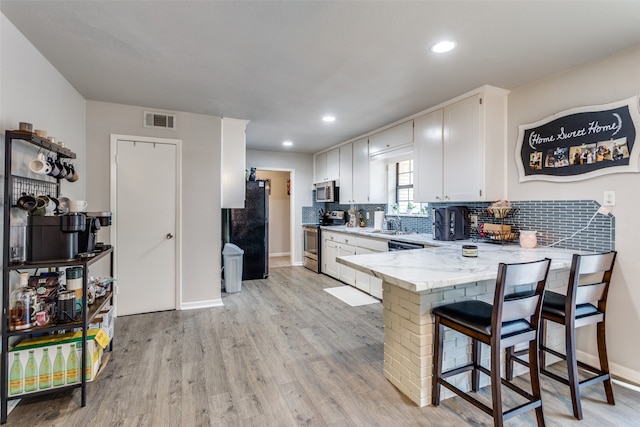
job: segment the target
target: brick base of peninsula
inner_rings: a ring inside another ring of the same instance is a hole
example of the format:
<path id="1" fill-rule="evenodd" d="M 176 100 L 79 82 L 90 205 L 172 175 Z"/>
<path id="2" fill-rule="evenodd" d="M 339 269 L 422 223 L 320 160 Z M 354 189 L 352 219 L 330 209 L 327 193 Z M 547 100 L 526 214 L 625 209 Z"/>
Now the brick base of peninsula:
<path id="1" fill-rule="evenodd" d="M 566 285 L 573 252 L 559 249 L 522 249 L 518 247 L 499 247 L 488 244 L 479 246 L 479 255 L 476 259 L 461 256 L 461 245 L 450 245 L 441 247 L 404 251 L 339 257 L 338 262 L 379 278 L 383 280 L 384 362 L 384 376 L 412 401 L 421 407 L 431 405 L 433 357 L 433 334 L 434 330 L 432 309 L 437 306 L 464 300 L 478 299 L 492 304 L 498 265 L 500 262 L 511 263 L 534 261 L 548 257 L 553 259 L 546 286 L 560 293 Z M 445 328 L 443 370 L 447 370 L 470 363 L 470 338 Z M 562 328 L 549 328 L 547 332 L 547 345 L 562 350 L 564 343 Z M 455 386 L 466 391 L 470 390 L 470 376 L 459 376 Z M 486 367 L 489 363 L 489 349 L 483 345 L 482 362 Z M 481 375 L 481 387 L 489 385 L 489 378 Z M 442 400 L 454 395 L 447 390 L 443 390 Z M 527 286 L 512 290 L 516 292 L 527 290 Z M 547 363 L 555 363 L 551 358 Z"/>

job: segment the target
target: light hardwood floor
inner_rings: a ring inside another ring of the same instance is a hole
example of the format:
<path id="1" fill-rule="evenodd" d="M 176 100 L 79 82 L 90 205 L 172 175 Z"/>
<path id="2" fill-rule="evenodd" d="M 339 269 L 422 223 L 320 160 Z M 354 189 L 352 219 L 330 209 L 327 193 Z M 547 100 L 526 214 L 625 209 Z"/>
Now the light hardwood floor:
<path id="1" fill-rule="evenodd" d="M 243 282 L 241 293 L 223 295 L 224 307 L 186 311 L 176 311 L 121 317 L 116 320 L 116 335 L 110 361 L 96 382 L 88 384 L 88 405 L 81 409 L 79 390 L 57 394 L 45 399 L 23 401 L 9 416 L 7 425 L 34 426 L 337 426 L 478 426 L 493 425 L 490 417 L 458 398 L 446 399 L 440 407 L 419 408 L 405 398 L 383 376 L 382 304 L 351 307 L 321 290 L 339 283 L 300 267 L 285 267 L 272 270 L 269 279 Z M 545 420 L 548 426 L 640 426 L 640 395 L 614 384 L 616 406 L 607 405 L 601 385 L 587 388 L 583 396 L 584 421 L 572 418 L 568 390 L 548 379 L 542 378 Z M 535 425 L 535 415 L 531 412 L 510 420 L 506 425 L 519 426 Z"/>

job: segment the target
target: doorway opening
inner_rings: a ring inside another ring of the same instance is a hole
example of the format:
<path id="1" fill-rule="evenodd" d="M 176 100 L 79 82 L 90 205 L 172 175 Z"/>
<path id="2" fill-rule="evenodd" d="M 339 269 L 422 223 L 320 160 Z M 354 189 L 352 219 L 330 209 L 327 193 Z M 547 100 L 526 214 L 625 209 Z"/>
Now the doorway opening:
<path id="1" fill-rule="evenodd" d="M 292 199 L 293 197 L 292 185 L 293 181 L 293 170 L 259 168 L 256 172 L 256 176 L 258 180 L 270 180 L 269 211 L 269 268 L 273 268 L 284 267 L 293 265 L 293 244 L 292 240 L 293 234 L 292 229 L 293 219 L 292 206 L 294 206 Z"/>

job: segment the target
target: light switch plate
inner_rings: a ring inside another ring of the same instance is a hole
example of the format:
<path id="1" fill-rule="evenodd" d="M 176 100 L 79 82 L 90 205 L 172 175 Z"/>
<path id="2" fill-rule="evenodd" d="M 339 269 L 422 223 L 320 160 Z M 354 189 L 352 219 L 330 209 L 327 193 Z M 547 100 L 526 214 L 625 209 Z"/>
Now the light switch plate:
<path id="1" fill-rule="evenodd" d="M 612 207 L 615 206 L 615 191 L 604 191 L 603 200 L 603 206 L 608 206 Z"/>

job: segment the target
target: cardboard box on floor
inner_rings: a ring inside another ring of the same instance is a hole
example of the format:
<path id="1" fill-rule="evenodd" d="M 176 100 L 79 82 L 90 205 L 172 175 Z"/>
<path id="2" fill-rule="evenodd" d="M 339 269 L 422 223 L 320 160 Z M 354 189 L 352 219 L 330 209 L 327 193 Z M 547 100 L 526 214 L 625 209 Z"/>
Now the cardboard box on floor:
<path id="1" fill-rule="evenodd" d="M 26 339 L 17 345 L 10 351 L 9 360 L 9 396 L 15 396 L 36 391 L 55 388 L 80 382 L 81 374 L 81 351 L 82 331 L 77 332 Z M 107 346 L 98 343 L 105 343 L 106 333 L 101 329 L 87 330 L 87 366 L 86 373 L 87 381 L 93 381 L 98 373 L 101 364 L 103 348 Z M 71 350 L 75 351 L 75 355 L 71 356 Z M 43 357 L 46 349 L 47 357 Z"/>

